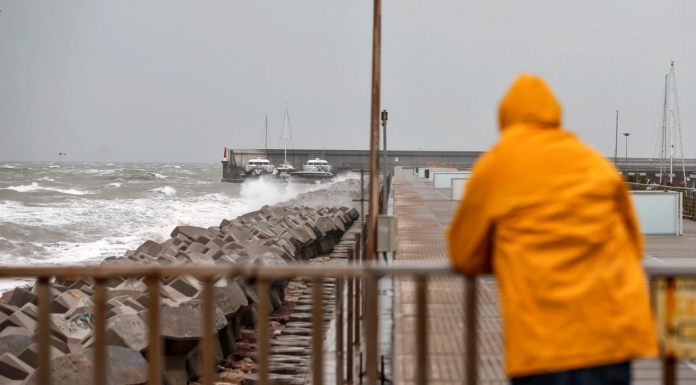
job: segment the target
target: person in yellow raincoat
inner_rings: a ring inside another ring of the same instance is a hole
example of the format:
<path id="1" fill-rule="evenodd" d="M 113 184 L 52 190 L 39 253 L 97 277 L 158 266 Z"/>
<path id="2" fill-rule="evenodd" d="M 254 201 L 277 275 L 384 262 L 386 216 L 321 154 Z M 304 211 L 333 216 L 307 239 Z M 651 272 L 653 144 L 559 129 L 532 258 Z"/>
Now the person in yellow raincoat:
<path id="1" fill-rule="evenodd" d="M 506 371 L 513 384 L 630 384 L 630 360 L 638 357 L 655 356 L 658 352 L 654 322 L 641 263 L 643 241 L 626 187 L 616 168 L 570 133 L 561 128 L 561 107 L 542 78 L 522 74 L 512 85 L 499 107 L 500 140 L 476 162 L 463 199 L 447 232 L 451 262 L 456 269 L 471 275 L 494 273 L 498 282 L 504 331 Z"/>

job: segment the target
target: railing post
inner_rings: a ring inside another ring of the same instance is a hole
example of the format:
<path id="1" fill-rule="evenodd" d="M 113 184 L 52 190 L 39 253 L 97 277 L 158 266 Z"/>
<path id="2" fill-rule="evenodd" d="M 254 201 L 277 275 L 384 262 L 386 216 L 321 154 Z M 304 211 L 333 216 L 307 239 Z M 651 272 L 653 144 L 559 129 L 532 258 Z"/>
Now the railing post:
<path id="1" fill-rule="evenodd" d="M 354 368 L 353 357 L 354 353 L 353 348 L 355 342 L 354 339 L 354 325 L 355 320 L 354 313 L 354 282 L 357 280 L 351 276 L 348 278 L 347 311 L 347 336 L 346 373 L 346 382 L 352 385 Z M 354 249 L 348 249 L 347 253 L 348 259 L 348 264 L 350 265 L 354 264 Z"/>
<path id="2" fill-rule="evenodd" d="M 465 325 L 466 329 L 465 336 L 465 353 L 466 385 L 477 385 L 477 330 L 477 292 L 476 277 L 466 276 L 465 293 L 466 302 L 465 317 Z"/>
<path id="3" fill-rule="evenodd" d="M 106 351 L 107 347 L 106 340 L 106 283 L 104 278 L 97 278 L 95 284 L 95 290 L 94 303 L 95 307 L 94 354 L 94 384 L 99 385 L 107 385 Z"/>
<path id="4" fill-rule="evenodd" d="M 416 328 L 416 352 L 417 356 L 416 363 L 417 370 L 416 385 L 426 385 L 429 366 L 427 336 L 427 285 L 427 277 L 423 276 L 416 276 L 416 301 L 417 305 Z"/>
<path id="5" fill-rule="evenodd" d="M 313 384 L 323 384 L 323 286 L 323 280 L 320 278 L 313 279 L 312 292 L 313 307 L 312 308 L 312 354 Z"/>
<path id="6" fill-rule="evenodd" d="M 148 358 L 149 372 L 149 385 L 160 385 L 162 377 L 162 350 L 160 334 L 160 297 L 159 293 L 160 285 L 160 277 L 156 273 L 147 277 L 147 284 L 149 295 L 149 320 L 148 324 L 149 332 Z"/>
<path id="7" fill-rule="evenodd" d="M 50 302 L 49 277 L 39 277 L 37 284 L 37 292 L 39 311 L 38 327 L 37 332 L 38 347 L 37 384 L 44 385 L 49 385 L 51 377 L 50 372 L 50 347 L 49 343 L 50 337 Z"/>
<path id="8" fill-rule="evenodd" d="M 378 298 L 377 277 L 374 272 L 370 272 L 366 278 L 366 312 L 365 317 L 366 321 L 366 369 L 368 380 L 368 385 L 377 385 L 378 372 L 377 368 L 378 364 Z"/>
<path id="9" fill-rule="evenodd" d="M 676 284 L 674 278 L 670 277 L 666 278 L 665 313 L 665 322 L 668 326 L 673 324 L 673 309 L 675 309 L 675 298 Z M 676 361 L 672 351 L 668 348 L 663 359 L 663 385 L 676 385 Z"/>
<path id="10" fill-rule="evenodd" d="M 269 346 L 268 323 L 270 308 L 270 285 L 269 280 L 263 277 L 259 277 L 257 284 L 257 294 L 259 302 L 257 306 L 258 319 L 257 324 L 257 337 L 258 359 L 257 363 L 259 368 L 258 376 L 260 385 L 269 385 L 269 363 L 268 359 L 269 353 Z"/>
<path id="11" fill-rule="evenodd" d="M 356 277 L 354 284 L 355 284 L 355 308 L 354 312 L 355 326 L 354 336 L 355 340 L 355 345 L 360 351 L 361 339 L 361 333 L 362 311 L 361 301 L 362 293 L 362 287 L 363 277 Z M 361 237 L 359 235 L 356 237 L 357 249 L 357 255 L 354 255 L 355 260 L 355 264 L 358 265 L 362 263 L 361 257 L 361 253 L 362 245 Z M 362 375 L 361 373 L 358 375 Z"/>
<path id="12" fill-rule="evenodd" d="M 216 368 L 214 354 L 215 346 L 214 342 L 215 330 L 215 323 L 214 319 L 215 315 L 214 290 L 212 277 L 204 279 L 203 296 L 203 369 L 203 385 L 212 385 L 215 368 Z"/>
<path id="13" fill-rule="evenodd" d="M 335 291 L 336 295 L 336 385 L 342 385 L 344 380 L 343 339 L 343 281 L 342 277 L 336 277 L 336 287 Z"/>

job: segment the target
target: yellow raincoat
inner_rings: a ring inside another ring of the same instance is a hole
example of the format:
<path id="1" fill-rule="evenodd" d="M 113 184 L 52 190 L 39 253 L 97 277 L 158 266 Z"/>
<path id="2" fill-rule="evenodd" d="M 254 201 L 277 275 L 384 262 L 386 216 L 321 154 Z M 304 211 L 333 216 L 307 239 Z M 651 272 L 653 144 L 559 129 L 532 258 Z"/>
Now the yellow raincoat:
<path id="1" fill-rule="evenodd" d="M 658 353 L 654 323 L 641 264 L 643 241 L 623 179 L 612 165 L 572 134 L 561 129 L 561 108 L 543 79 L 523 74 L 515 81 L 500 105 L 499 116 L 501 135 L 499 142 L 476 163 L 462 202 L 447 233 L 451 260 L 458 270 L 470 274 L 495 273 L 498 282 L 504 329 L 507 375 L 513 377 L 621 362 Z"/>

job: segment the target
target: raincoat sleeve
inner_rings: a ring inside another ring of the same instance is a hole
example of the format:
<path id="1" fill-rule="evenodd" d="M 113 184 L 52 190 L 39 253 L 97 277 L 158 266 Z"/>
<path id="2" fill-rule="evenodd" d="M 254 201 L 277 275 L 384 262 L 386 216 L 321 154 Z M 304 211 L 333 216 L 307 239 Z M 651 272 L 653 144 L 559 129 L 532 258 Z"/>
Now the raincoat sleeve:
<path id="1" fill-rule="evenodd" d="M 485 159 L 481 160 L 473 170 L 472 177 L 467 185 L 464 199 L 460 204 L 447 233 L 450 260 L 456 269 L 468 275 L 475 275 L 492 273 L 491 244 L 493 233 L 492 219 L 490 214 L 490 205 L 492 189 L 491 169 L 491 158 L 484 155 Z"/>
<path id="2" fill-rule="evenodd" d="M 616 188 L 615 198 L 616 206 L 619 211 L 624 222 L 631 242 L 636 246 L 637 254 L 641 259 L 644 245 L 643 242 L 643 237 L 638 224 L 628 191 L 622 179 L 619 178 Z"/>

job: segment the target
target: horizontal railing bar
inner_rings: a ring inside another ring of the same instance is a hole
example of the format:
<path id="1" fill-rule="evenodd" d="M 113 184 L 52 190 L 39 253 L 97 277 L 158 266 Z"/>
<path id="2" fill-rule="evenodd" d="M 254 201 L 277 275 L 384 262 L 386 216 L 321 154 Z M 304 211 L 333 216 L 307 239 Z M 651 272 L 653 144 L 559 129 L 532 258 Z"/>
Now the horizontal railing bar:
<path id="1" fill-rule="evenodd" d="M 48 278 L 52 277 L 68 279 L 73 278 L 92 277 L 96 279 L 102 279 L 115 277 L 134 278 L 153 276 L 160 276 L 164 277 L 185 275 L 203 279 L 218 277 L 230 277 L 234 276 L 253 277 L 262 277 L 270 279 L 289 278 L 296 276 L 315 277 L 340 276 L 345 277 L 365 277 L 371 274 L 384 275 L 401 275 L 420 276 L 443 275 L 461 275 L 458 271 L 448 264 L 414 263 L 397 263 L 390 265 L 381 265 L 377 263 L 366 262 L 359 265 L 337 266 L 288 265 L 280 266 L 241 265 L 225 266 L 201 266 L 191 265 L 169 266 L 84 266 L 62 267 L 27 266 L 16 266 L 0 268 L 0 278 Z M 646 274 L 652 277 L 668 276 L 673 277 L 687 277 L 696 275 L 696 262 L 672 262 L 668 265 L 654 265 L 653 261 L 649 265 L 644 267 Z"/>
<path id="2" fill-rule="evenodd" d="M 386 275 L 412 275 L 416 276 L 429 275 L 458 274 L 449 264 L 404 264 L 384 265 L 365 263 L 358 266 L 314 266 L 301 264 L 280 266 L 241 265 L 223 266 L 201 266 L 191 265 L 169 266 L 109 266 L 39 267 L 35 266 L 25 267 L 16 266 L 0 268 L 0 278 L 13 277 L 42 277 L 79 278 L 83 277 L 106 278 L 116 277 L 133 278 L 148 276 L 172 276 L 185 275 L 200 278 L 207 278 L 237 276 L 275 278 L 285 278 L 297 276 L 316 277 L 336 276 L 357 277 L 363 277 L 369 274 Z"/>
<path id="3" fill-rule="evenodd" d="M 189 265 L 167 266 L 84 266 L 62 267 L 34 266 L 14 266 L 0 268 L 0 278 L 48 278 L 52 277 L 63 278 L 73 278 L 92 277 L 97 279 L 114 277 L 135 278 L 150 276 L 174 276 L 185 275 L 204 279 L 208 278 L 237 276 L 250 277 L 263 277 L 271 279 L 282 278 L 290 278 L 295 276 L 318 277 L 334 276 L 353 277 L 365 277 L 370 274 L 385 275 L 402 275 L 419 276 L 442 275 L 459 275 L 460 273 L 448 264 L 416 263 L 396 263 L 389 265 L 365 262 L 359 265 L 350 266 L 317 266 L 297 264 L 280 266 L 240 265 L 224 266 L 205 266 Z M 672 262 L 668 265 L 655 265 L 651 261 L 649 266 L 643 266 L 648 276 L 696 276 L 696 262 Z"/>

